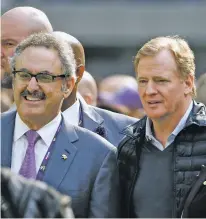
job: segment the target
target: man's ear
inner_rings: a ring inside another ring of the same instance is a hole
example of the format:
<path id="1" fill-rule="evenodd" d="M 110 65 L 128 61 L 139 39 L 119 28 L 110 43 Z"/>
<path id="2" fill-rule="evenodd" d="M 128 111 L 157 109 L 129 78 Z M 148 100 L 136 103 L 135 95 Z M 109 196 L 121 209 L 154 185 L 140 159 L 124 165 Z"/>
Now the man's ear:
<path id="1" fill-rule="evenodd" d="M 69 91 L 68 87 L 66 83 L 63 83 L 61 87 L 61 91 L 64 93 L 68 93 Z"/>
<path id="2" fill-rule="evenodd" d="M 77 79 L 76 80 L 75 85 L 79 85 L 78 84 L 82 78 L 83 76 L 83 74 L 85 70 L 85 66 L 81 64 L 81 65 L 78 66 L 76 72 Z"/>
<path id="3" fill-rule="evenodd" d="M 63 82 L 61 89 L 63 93 L 64 98 L 66 98 L 70 95 L 74 88 L 75 84 L 75 79 L 76 78 L 72 77 L 67 79 Z"/>
<path id="4" fill-rule="evenodd" d="M 193 92 L 194 85 L 195 81 L 194 75 L 190 74 L 189 74 L 185 80 L 185 92 L 184 90 L 185 95 L 192 94 Z"/>

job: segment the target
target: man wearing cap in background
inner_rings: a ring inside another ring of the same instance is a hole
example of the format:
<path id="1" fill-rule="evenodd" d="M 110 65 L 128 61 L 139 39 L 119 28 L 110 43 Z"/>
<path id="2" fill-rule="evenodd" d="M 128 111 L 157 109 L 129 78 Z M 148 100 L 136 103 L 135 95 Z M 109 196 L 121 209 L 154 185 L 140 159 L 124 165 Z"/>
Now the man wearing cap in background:
<path id="1" fill-rule="evenodd" d="M 106 92 L 99 95 L 99 105 L 97 106 L 101 107 L 110 106 L 120 110 L 120 111 L 124 109 L 124 113 L 128 115 L 129 116 L 134 117 L 139 119 L 143 117 L 144 116 L 144 112 L 143 108 L 137 89 L 136 89 L 129 87 L 123 87 L 116 91 L 112 92 Z"/>

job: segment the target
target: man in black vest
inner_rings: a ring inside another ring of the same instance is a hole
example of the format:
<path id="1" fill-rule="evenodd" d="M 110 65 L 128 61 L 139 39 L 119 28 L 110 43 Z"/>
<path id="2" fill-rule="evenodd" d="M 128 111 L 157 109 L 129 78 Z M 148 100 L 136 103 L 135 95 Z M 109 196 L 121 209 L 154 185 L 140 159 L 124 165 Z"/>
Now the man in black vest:
<path id="1" fill-rule="evenodd" d="M 134 64 L 137 75 L 138 89 L 143 106 L 146 113 L 146 116 L 134 125 L 128 127 L 127 136 L 119 145 L 119 158 L 118 156 L 122 196 L 122 217 L 162 217 L 166 218 L 175 217 L 180 217 L 186 196 L 201 169 L 201 165 L 206 165 L 206 107 L 201 103 L 197 103 L 192 99 L 195 95 L 195 71 L 194 54 L 185 40 L 178 37 L 159 37 L 151 40 L 144 45 L 137 53 Z"/>

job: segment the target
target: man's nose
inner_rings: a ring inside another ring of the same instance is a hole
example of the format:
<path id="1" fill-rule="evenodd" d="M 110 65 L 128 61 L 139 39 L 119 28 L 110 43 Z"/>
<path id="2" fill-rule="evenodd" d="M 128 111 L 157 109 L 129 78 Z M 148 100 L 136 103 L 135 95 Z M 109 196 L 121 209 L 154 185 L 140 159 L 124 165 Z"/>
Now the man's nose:
<path id="1" fill-rule="evenodd" d="M 27 86 L 28 91 L 32 92 L 39 89 L 39 85 L 35 77 L 32 77 L 30 81 L 29 80 L 28 88 Z"/>
<path id="2" fill-rule="evenodd" d="M 149 81 L 146 87 L 146 94 L 148 95 L 152 95 L 157 93 L 157 89 L 155 83 L 151 81 Z"/>

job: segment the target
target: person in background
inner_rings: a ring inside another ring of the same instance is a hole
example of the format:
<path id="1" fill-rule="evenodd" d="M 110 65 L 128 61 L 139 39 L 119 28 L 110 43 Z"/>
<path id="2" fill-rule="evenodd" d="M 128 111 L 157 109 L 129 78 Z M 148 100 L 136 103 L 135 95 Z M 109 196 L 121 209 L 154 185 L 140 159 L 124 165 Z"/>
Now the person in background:
<path id="1" fill-rule="evenodd" d="M 123 111 L 126 115 L 140 119 L 141 118 L 144 116 L 144 112 L 143 108 L 138 92 L 136 88 L 135 89 L 130 87 L 124 87 L 112 93 L 108 92 L 105 92 L 99 95 L 99 101 L 101 104 L 97 106 L 99 107 L 106 106 L 110 106 L 115 108 L 118 109 L 124 109 L 124 111 Z"/>
<path id="2" fill-rule="evenodd" d="M 102 104 L 98 105 L 99 108 L 113 112 L 125 115 L 129 114 L 128 113 L 128 109 L 126 107 L 118 105 L 118 106 L 113 105 L 109 104 L 103 104 L 101 105 Z"/>
<path id="3" fill-rule="evenodd" d="M 80 82 L 79 83 L 78 87 L 78 91 L 84 99 L 87 104 L 89 105 L 96 106 L 97 102 L 97 85 L 95 80 L 89 72 L 85 71 L 84 70 L 83 76 Z"/>
<path id="4" fill-rule="evenodd" d="M 11 100 L 11 98 L 10 98 L 8 93 L 4 90 L 4 91 L 1 92 L 1 97 L 0 95 L 1 101 L 1 113 L 5 112 L 9 110 L 13 103 Z"/>
<path id="5" fill-rule="evenodd" d="M 13 57 L 11 63 L 13 78 L 14 101 L 17 107 L 17 111 L 12 111 L 1 114 L 1 124 L 3 128 L 1 136 L 1 166 L 11 168 L 12 172 L 18 173 L 26 178 L 30 178 L 44 181 L 62 193 L 72 197 L 72 207 L 75 217 L 96 217 L 100 218 L 113 217 L 118 217 L 118 194 L 119 190 L 118 183 L 118 176 L 116 154 L 116 148 L 101 137 L 85 129 L 71 125 L 68 119 L 65 119 L 61 112 L 62 103 L 71 93 L 75 84 L 76 76 L 76 66 L 73 52 L 70 46 L 63 41 L 56 39 L 52 34 L 44 33 L 38 33 L 30 36 L 20 43 L 16 49 Z"/>
<path id="6" fill-rule="evenodd" d="M 4 218 L 74 218 L 74 216 L 71 207 L 71 201 L 69 197 L 61 194 L 45 183 L 39 181 L 29 180 L 25 179 L 25 178 L 13 173 L 7 168 L 1 168 L 1 217 Z"/>
<path id="7" fill-rule="evenodd" d="M 118 145 L 118 163 L 120 176 L 122 217 L 128 218 L 132 217 L 163 218 L 181 217 L 181 214 L 186 196 L 201 169 L 201 165 L 206 165 L 206 108 L 204 104 L 195 102 L 194 99 L 196 92 L 195 81 L 195 70 L 194 55 L 187 42 L 182 38 L 175 36 L 153 38 L 140 49 L 136 55 L 134 63 L 138 85 L 138 90 L 146 115 L 134 125 L 128 127 L 128 136 Z"/>
<path id="8" fill-rule="evenodd" d="M 135 77 L 127 75 L 121 74 L 123 75 L 115 75 L 109 76 L 103 79 L 99 84 L 98 89 L 99 93 L 98 100 L 98 107 L 102 108 L 103 107 L 107 106 L 113 108 L 118 109 L 123 112 L 122 113 L 135 118 L 139 119 L 143 117 L 144 115 L 144 111 L 142 107 L 141 101 L 139 97 L 138 90 L 137 82 L 135 78 Z"/>
<path id="9" fill-rule="evenodd" d="M 125 89 L 126 88 L 130 89 L 137 90 L 137 82 L 135 78 L 135 77 L 123 74 L 116 74 L 108 76 L 103 79 L 102 79 L 98 85 L 98 91 L 100 95 L 108 94 L 112 94 L 115 93 L 121 89 Z"/>
<path id="10" fill-rule="evenodd" d="M 38 9 L 31 7 L 16 7 L 4 13 L 1 17 L 1 87 L 2 91 L 7 92 L 10 99 L 12 103 L 13 101 L 12 79 L 10 65 L 10 60 L 14 53 L 16 46 L 23 40 L 30 35 L 34 33 L 42 32 L 46 32 L 51 33 L 53 30 L 52 26 L 48 18 L 45 13 Z"/>
<path id="11" fill-rule="evenodd" d="M 201 75 L 197 81 L 197 94 L 196 101 L 204 103 L 206 106 L 206 73 L 205 73 Z"/>
<path id="12" fill-rule="evenodd" d="M 122 139 L 123 139 L 125 135 L 124 130 L 127 126 L 136 123 L 137 119 L 116 113 L 101 109 L 87 104 L 81 96 L 77 94 L 78 85 L 82 77 L 85 70 L 85 58 L 84 49 L 81 43 L 77 39 L 70 35 L 63 32 L 59 32 L 57 31 L 52 34 L 59 39 L 65 42 L 72 47 L 77 65 L 76 70 L 76 80 L 75 85 L 70 96 L 64 100 L 62 110 L 65 117 L 68 121 L 74 125 L 77 125 L 85 128 L 99 135 L 107 140 L 115 146 L 117 146 Z"/>

